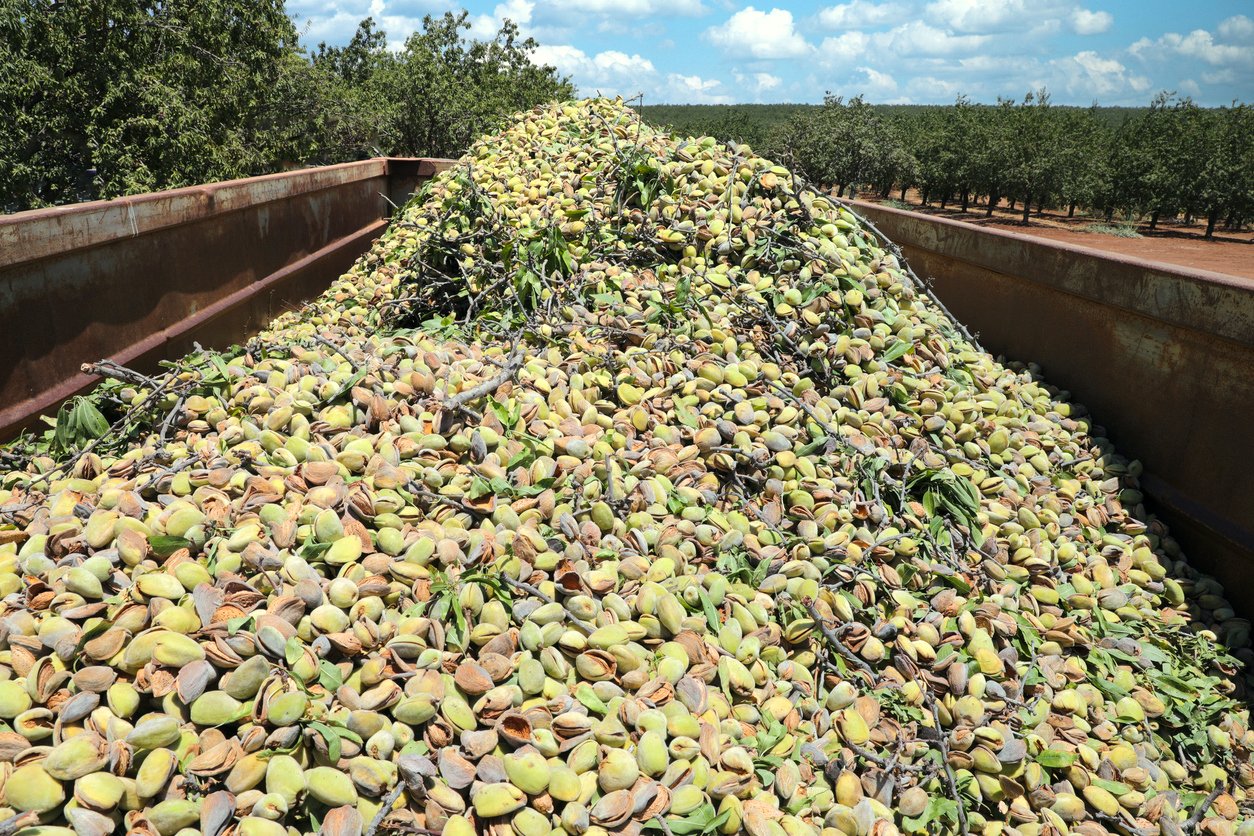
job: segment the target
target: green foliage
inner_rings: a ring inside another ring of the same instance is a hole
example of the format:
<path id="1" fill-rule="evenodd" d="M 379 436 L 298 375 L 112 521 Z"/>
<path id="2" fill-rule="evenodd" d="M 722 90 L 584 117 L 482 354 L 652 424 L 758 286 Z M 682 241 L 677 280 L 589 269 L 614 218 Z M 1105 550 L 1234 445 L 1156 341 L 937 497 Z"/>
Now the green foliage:
<path id="1" fill-rule="evenodd" d="M 162 0 L 84 0 L 72 4 L 50 0 L 0 0 L 0 117 L 7 127 L 0 135 L 0 206 L 17 209 L 237 177 L 267 169 L 267 143 L 257 141 L 268 98 L 280 75 L 283 56 L 295 48 L 296 33 L 281 0 Z"/>
<path id="2" fill-rule="evenodd" d="M 52 434 L 51 450 L 58 455 L 64 455 L 84 447 L 91 442 L 104 436 L 109 431 L 109 424 L 90 397 L 77 396 L 63 403 L 57 416 Z"/>
<path id="3" fill-rule="evenodd" d="M 378 107 L 386 153 L 397 155 L 458 157 L 475 137 L 493 128 L 503 117 L 545 101 L 572 97 L 574 88 L 551 67 L 536 66 L 531 59 L 538 44 L 532 38 L 520 39 L 517 26 L 507 19 L 492 41 L 467 40 L 464 33 L 470 28 L 468 12 L 424 18 L 422 29 L 410 36 L 400 54 L 381 52 L 361 85 Z"/>
<path id="4" fill-rule="evenodd" d="M 574 92 L 553 68 L 533 65 L 534 40 L 520 38 L 510 21 L 488 42 L 467 39 L 468 14 L 429 17 L 399 52 L 387 49 L 385 33 L 368 17 L 348 45 L 303 52 L 282 0 L 113 0 L 0 0 L 0 176 L 0 209 L 11 211 L 249 176 L 292 166 L 341 162 L 377 155 L 456 156 L 503 116 Z"/>
<path id="5" fill-rule="evenodd" d="M 681 136 L 713 136 L 725 141 L 734 140 L 760 151 L 772 145 L 772 140 L 779 127 L 800 114 L 811 112 L 816 109 L 816 105 L 796 104 L 696 105 L 659 105 L 645 103 L 636 108 L 643 119 L 652 124 L 669 128 L 674 133 Z"/>
<path id="6" fill-rule="evenodd" d="M 1142 237 L 1136 230 L 1134 226 L 1126 224 L 1117 225 L 1105 224 L 1090 224 L 1081 228 L 1081 231 L 1096 234 L 1103 234 L 1125 238 L 1140 238 Z"/>
<path id="7" fill-rule="evenodd" d="M 906 485 L 912 493 L 920 497 L 921 502 L 930 518 L 933 536 L 939 536 L 944 529 L 943 521 L 947 518 L 966 527 L 976 547 L 982 542 L 978 520 L 980 504 L 977 490 L 970 480 L 956 475 L 950 469 L 937 470 L 924 470 L 910 477 Z"/>
<path id="8" fill-rule="evenodd" d="M 1117 212 L 1128 218 L 1182 215 L 1207 219 L 1209 236 L 1221 222 L 1237 229 L 1254 214 L 1254 109 L 1246 105 L 1206 109 L 1163 92 L 1146 108 L 1058 107 L 1042 89 L 1016 101 L 1005 99 L 992 105 L 976 104 L 961 96 L 951 106 L 886 106 L 828 96 L 823 105 L 653 105 L 640 108 L 644 117 L 681 135 L 707 135 L 750 143 L 789 163 L 809 180 L 853 197 L 868 187 L 882 198 L 916 188 L 926 202 L 958 203 L 964 210 L 977 201 L 986 209 L 1005 200 L 1022 212 L 1025 224 L 1039 207 L 1082 208 L 1105 216 L 1109 224 Z"/>

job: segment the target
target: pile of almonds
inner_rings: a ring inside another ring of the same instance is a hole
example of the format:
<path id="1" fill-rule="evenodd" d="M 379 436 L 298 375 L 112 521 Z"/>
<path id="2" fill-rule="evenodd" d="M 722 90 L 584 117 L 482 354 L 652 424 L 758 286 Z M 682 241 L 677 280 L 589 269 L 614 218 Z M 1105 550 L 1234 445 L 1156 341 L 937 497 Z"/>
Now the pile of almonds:
<path id="1" fill-rule="evenodd" d="M 0 480 L 0 831 L 47 836 L 361 834 L 831 834 L 1250 834 L 1253 736 L 1243 701 L 1250 629 L 1141 503 L 1138 462 L 1120 457 L 1086 414 L 1028 368 L 986 354 L 860 217 L 747 148 L 653 131 L 618 101 L 590 100 L 539 107 L 482 141 L 406 206 L 368 254 L 327 292 L 236 350 L 191 356 L 160 377 L 120 373 L 95 396 L 117 433 L 74 450 L 44 451 Z"/>

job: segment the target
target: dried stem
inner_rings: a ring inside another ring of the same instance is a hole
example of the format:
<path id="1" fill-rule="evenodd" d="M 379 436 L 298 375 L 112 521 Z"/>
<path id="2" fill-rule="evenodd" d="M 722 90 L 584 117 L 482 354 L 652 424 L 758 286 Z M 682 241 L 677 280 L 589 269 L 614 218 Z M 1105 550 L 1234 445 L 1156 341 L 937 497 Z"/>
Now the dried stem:
<path id="1" fill-rule="evenodd" d="M 525 592 L 547 603 L 558 603 L 555 599 L 545 594 L 538 588 L 530 584 L 515 579 L 503 573 L 499 577 L 510 586 Z M 590 634 L 597 628 L 593 625 L 577 618 L 563 607 L 563 614 L 566 620 L 584 632 Z"/>
<path id="2" fill-rule="evenodd" d="M 398 780 L 396 786 L 385 796 L 381 800 L 381 806 L 376 814 L 364 831 L 364 836 L 373 836 L 386 817 L 392 810 L 393 805 L 407 786 L 404 781 Z"/>
<path id="3" fill-rule="evenodd" d="M 952 766 L 949 762 L 949 747 L 941 722 L 938 707 L 930 692 L 927 692 L 929 705 L 934 722 L 938 745 L 946 777 L 946 781 L 952 798 L 956 804 L 959 827 L 959 832 L 966 834 L 968 830 L 965 807 L 958 788 L 956 776 Z"/>
<path id="4" fill-rule="evenodd" d="M 874 677 L 874 670 L 870 665 L 855 654 L 825 623 L 826 619 L 820 614 L 812 600 L 806 600 L 802 604 L 812 617 L 823 636 L 834 649 L 851 664 Z"/>

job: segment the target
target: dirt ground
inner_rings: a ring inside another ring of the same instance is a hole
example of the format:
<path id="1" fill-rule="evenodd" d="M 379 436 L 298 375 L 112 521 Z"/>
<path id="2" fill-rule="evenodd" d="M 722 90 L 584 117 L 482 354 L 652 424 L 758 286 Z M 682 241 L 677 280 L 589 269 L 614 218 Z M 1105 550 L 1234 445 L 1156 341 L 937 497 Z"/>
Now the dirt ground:
<path id="1" fill-rule="evenodd" d="M 1083 217 L 1067 218 L 1065 213 L 1047 212 L 1039 216 L 1033 211 L 1030 226 L 1024 227 L 1020 221 L 1022 212 L 1011 212 L 1003 202 L 995 211 L 992 218 L 985 218 L 985 207 L 972 206 L 966 215 L 951 205 L 942 211 L 937 204 L 920 206 L 918 194 L 910 193 L 907 200 L 909 209 L 978 225 L 1038 236 L 1067 243 L 1153 260 L 1166 262 L 1245 278 L 1254 279 L 1254 231 L 1231 232 L 1223 229 L 1217 230 L 1212 241 L 1204 240 L 1205 225 L 1185 225 L 1181 222 L 1160 222 L 1156 230 L 1150 231 L 1146 222 L 1134 226 L 1140 237 L 1132 238 L 1083 230 L 1090 225 L 1104 223 L 1101 219 Z M 861 199 L 882 202 L 876 196 L 863 194 Z"/>

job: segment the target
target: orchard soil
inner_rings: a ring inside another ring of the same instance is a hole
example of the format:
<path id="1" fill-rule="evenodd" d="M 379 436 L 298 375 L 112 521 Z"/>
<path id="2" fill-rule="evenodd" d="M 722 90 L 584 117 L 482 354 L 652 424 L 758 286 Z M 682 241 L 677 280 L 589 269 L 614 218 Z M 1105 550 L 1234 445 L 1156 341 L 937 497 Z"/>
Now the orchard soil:
<path id="1" fill-rule="evenodd" d="M 1103 219 L 1079 216 L 1068 218 L 1065 211 L 1046 211 L 1039 216 L 1033 209 L 1030 225 L 1021 224 L 1021 210 L 1012 212 L 1004 201 L 995 209 L 992 218 L 985 218 L 986 206 L 973 204 L 965 214 L 952 204 L 942 210 L 936 202 L 923 206 L 918 193 L 908 192 L 905 209 L 988 227 L 1038 236 L 1052 240 L 1150 260 L 1182 265 L 1254 280 L 1254 232 L 1248 229 L 1237 232 L 1219 229 L 1211 241 L 1204 240 L 1204 224 L 1185 225 L 1181 222 L 1160 222 L 1154 231 L 1148 230 L 1148 220 L 1132 226 L 1140 237 L 1127 237 L 1084 230 L 1091 225 L 1105 225 Z M 901 206 L 900 200 L 884 201 L 876 195 L 863 193 L 861 199 Z M 1112 226 L 1124 226 L 1117 220 Z"/>

